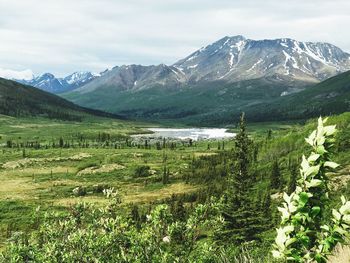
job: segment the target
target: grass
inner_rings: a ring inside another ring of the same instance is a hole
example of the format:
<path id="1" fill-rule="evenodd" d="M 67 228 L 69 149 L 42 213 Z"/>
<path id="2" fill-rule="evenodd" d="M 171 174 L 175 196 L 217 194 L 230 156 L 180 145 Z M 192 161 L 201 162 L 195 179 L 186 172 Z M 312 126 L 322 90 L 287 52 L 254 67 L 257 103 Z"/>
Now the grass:
<path id="1" fill-rule="evenodd" d="M 0 229 L 0 244 L 4 244 L 9 234 L 5 233 L 17 230 L 26 231 L 32 228 L 31 219 L 37 207 L 42 207 L 38 213 L 42 214 L 49 209 L 60 211 L 78 202 L 84 201 L 104 205 L 107 201 L 102 193 L 94 193 L 91 189 L 98 184 L 119 189 L 122 196 L 123 204 L 151 202 L 168 198 L 175 194 L 187 193 L 198 190 L 201 186 L 186 184 L 182 181 L 181 173 L 194 155 L 199 156 L 215 154 L 216 142 L 211 150 L 207 150 L 207 142 L 197 143 L 195 147 L 179 146 L 174 150 L 140 149 L 135 146 L 129 148 L 125 144 L 125 140 L 130 134 L 144 133 L 146 124 L 100 118 L 82 122 L 55 121 L 39 118 L 16 118 L 4 116 L 0 116 Z M 139 165 L 149 165 L 154 174 L 147 178 L 134 178 L 135 170 Z M 26 147 L 25 151 L 16 147 L 8 148 L 6 143 L 10 140 L 16 144 L 38 141 L 42 146 L 38 149 Z M 107 146 L 97 140 L 101 133 L 108 133 L 112 141 L 120 143 L 120 147 Z M 165 185 L 161 181 L 164 164 L 164 155 L 168 155 L 166 164 L 170 171 L 170 183 Z M 72 148 L 52 148 L 53 141 L 57 145 L 61 137 L 65 140 L 76 145 Z M 72 190 L 79 186 L 87 188 L 87 195 L 80 197 L 74 196 Z M 88 148 L 77 147 L 79 135 L 90 144 Z"/>
<path id="2" fill-rule="evenodd" d="M 178 144 L 174 150 L 167 148 L 163 150 L 145 149 L 143 144 L 130 147 L 125 144 L 129 135 L 137 133 L 146 133 L 147 124 L 107 119 L 93 119 L 83 122 L 52 121 L 39 118 L 16 118 L 0 116 L 0 237 L 0 248 L 4 245 L 11 232 L 18 231 L 30 231 L 33 227 L 33 215 L 38 213 L 40 217 L 47 211 L 64 211 L 70 206 L 79 202 L 88 202 L 103 206 L 107 201 L 102 193 L 92 191 L 97 184 L 118 189 L 121 195 L 123 206 L 128 206 L 133 203 L 150 203 L 168 198 L 175 194 L 187 194 L 201 189 L 203 185 L 197 184 L 186 184 L 182 177 L 193 157 L 197 158 L 219 154 L 217 142 L 203 141 L 195 143 L 192 147 Z M 271 162 L 276 156 L 280 157 L 283 178 L 287 181 L 289 174 L 287 170 L 288 157 L 291 156 L 295 159 L 305 152 L 304 138 L 314 127 L 314 120 L 303 125 L 286 122 L 249 124 L 248 129 L 253 137 L 258 137 L 264 140 L 259 153 L 259 169 L 267 171 L 263 180 L 257 186 L 262 197 L 267 187 Z M 344 150 L 337 155 L 334 160 L 344 165 L 338 175 L 347 175 L 349 171 L 347 166 L 350 154 L 346 145 L 350 120 L 350 113 L 346 113 L 340 116 L 334 116 L 329 123 L 337 123 L 342 130 L 339 141 L 343 144 Z M 6 147 L 8 139 L 18 143 L 24 143 L 38 141 L 41 145 L 40 149 L 26 148 L 24 154 L 22 149 Z M 136 167 L 147 164 L 154 173 L 146 178 L 134 178 Z M 70 142 L 74 147 L 67 148 L 51 147 L 53 142 L 57 144 L 61 137 L 66 141 Z M 108 133 L 111 139 L 118 147 L 97 140 L 102 133 Z M 163 169 L 165 164 L 170 172 L 170 184 L 162 184 Z M 78 186 L 85 187 L 87 191 L 86 196 L 75 197 L 73 191 Z M 89 143 L 89 147 L 78 147 L 77 143 L 81 136 Z M 233 145 L 233 140 L 226 140 L 224 149 L 229 150 Z M 273 130 L 272 138 L 267 144 L 265 139 L 269 129 Z M 39 213 L 35 210 L 40 205 Z"/>

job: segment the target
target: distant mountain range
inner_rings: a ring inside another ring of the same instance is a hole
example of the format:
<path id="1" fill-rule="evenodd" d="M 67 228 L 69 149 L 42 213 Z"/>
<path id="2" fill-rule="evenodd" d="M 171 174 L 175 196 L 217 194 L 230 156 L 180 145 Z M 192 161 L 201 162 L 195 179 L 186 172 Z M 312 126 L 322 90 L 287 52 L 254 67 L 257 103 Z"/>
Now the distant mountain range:
<path id="1" fill-rule="evenodd" d="M 82 87 L 78 91 L 85 93 L 108 86 L 112 89 L 127 90 L 137 90 L 150 88 L 156 86 L 163 86 L 167 88 L 179 87 L 186 85 L 194 85 L 216 81 L 224 81 L 229 83 L 260 78 L 268 78 L 291 83 L 295 82 L 298 87 L 300 82 L 309 83 L 315 83 L 321 81 L 345 71 L 350 70 L 350 55 L 333 45 L 326 43 L 301 42 L 290 39 L 262 40 L 255 40 L 245 39 L 242 35 L 233 37 L 225 37 L 214 43 L 200 49 L 183 59 L 170 66 L 163 64 L 153 66 L 131 65 L 116 67 L 101 78 L 97 79 Z"/>
<path id="2" fill-rule="evenodd" d="M 18 82 L 38 88 L 55 94 L 59 94 L 65 92 L 71 91 L 84 85 L 88 83 L 96 78 L 101 76 L 101 74 L 95 74 L 85 71 L 87 72 L 76 72 L 63 78 L 56 78 L 53 74 L 49 73 L 45 73 L 39 76 L 33 78 L 29 80 L 15 80 Z"/>
<path id="3" fill-rule="evenodd" d="M 247 39 L 242 36 L 226 37 L 196 51 L 185 58 L 180 60 L 172 65 L 163 64 L 150 66 L 130 65 L 117 66 L 101 74 L 93 74 L 89 72 L 75 73 L 64 78 L 56 78 L 51 74 L 47 73 L 29 80 L 17 80 L 23 83 L 58 94 L 82 106 L 110 112 L 133 118 L 150 120 L 176 119 L 180 121 L 209 123 L 219 116 L 228 116 L 250 106 L 258 106 L 287 95 L 299 92 L 320 82 L 346 71 L 350 70 L 350 55 L 332 44 L 322 43 L 302 42 L 290 39 L 260 40 Z"/>
<path id="4" fill-rule="evenodd" d="M 225 37 L 214 43 L 200 49 L 183 59 L 170 66 L 164 64 L 153 66 L 132 65 L 116 67 L 100 77 L 70 92 L 62 94 L 62 96 L 80 105 L 123 115 L 130 118 L 152 120 L 175 120 L 192 124 L 205 125 L 225 123 L 229 122 L 229 117 L 244 109 L 258 107 L 281 97 L 301 91 L 337 74 L 350 70 L 350 55 L 333 45 L 326 43 L 301 42 L 290 39 L 262 40 L 250 40 L 238 35 L 234 37 Z"/>

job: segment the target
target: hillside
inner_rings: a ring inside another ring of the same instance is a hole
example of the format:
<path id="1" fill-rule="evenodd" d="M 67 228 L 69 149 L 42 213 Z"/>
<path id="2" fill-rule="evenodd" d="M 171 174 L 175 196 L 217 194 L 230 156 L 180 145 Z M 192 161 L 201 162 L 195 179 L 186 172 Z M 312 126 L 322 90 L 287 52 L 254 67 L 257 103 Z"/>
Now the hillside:
<path id="1" fill-rule="evenodd" d="M 350 111 L 350 71 L 349 71 L 326 80 L 314 86 L 304 90 L 299 93 L 283 96 L 268 103 L 261 104 L 254 107 L 245 106 L 242 110 L 246 111 L 249 117 L 252 121 L 267 120 L 304 119 L 321 115 L 327 115 L 336 114 L 348 111 Z"/>
<path id="2" fill-rule="evenodd" d="M 55 95 L 48 93 L 36 88 L 20 84 L 14 81 L 7 80 L 0 78 L 0 114 L 19 117 L 20 116 L 38 116 L 56 119 L 71 120 L 80 120 L 85 116 L 92 116 L 90 115 L 109 117 L 117 117 L 117 116 L 99 111 L 87 109 L 76 105 Z"/>

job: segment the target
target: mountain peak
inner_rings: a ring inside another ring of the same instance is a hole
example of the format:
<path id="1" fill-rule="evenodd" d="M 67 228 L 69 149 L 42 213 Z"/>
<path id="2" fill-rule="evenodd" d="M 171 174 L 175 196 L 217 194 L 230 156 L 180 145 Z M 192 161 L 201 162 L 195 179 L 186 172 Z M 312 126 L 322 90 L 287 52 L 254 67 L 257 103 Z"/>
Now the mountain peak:
<path id="1" fill-rule="evenodd" d="M 276 77 L 281 76 L 309 82 L 314 82 L 321 81 L 327 78 L 350 69 L 350 55 L 333 45 L 326 43 L 301 42 L 290 38 L 254 40 L 238 35 L 231 37 L 227 36 L 207 46 L 196 51 L 189 56 L 175 63 L 175 67 L 185 72 L 189 79 L 197 81 L 222 80 L 233 82 L 264 77 Z"/>
<path id="2" fill-rule="evenodd" d="M 54 79 L 55 77 L 53 74 L 49 73 L 44 73 L 34 78 L 35 79 L 39 80 L 40 79 Z"/>

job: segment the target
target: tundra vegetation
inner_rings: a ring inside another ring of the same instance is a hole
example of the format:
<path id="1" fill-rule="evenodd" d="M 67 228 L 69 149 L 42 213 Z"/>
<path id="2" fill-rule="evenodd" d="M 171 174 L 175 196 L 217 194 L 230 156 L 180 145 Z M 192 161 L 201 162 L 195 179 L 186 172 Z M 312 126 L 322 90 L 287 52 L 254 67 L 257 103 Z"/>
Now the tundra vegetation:
<path id="1" fill-rule="evenodd" d="M 236 129 L 237 135 L 234 140 L 214 141 L 182 141 L 158 139 L 134 138 L 132 134 L 145 132 L 140 124 L 106 119 L 86 122 L 56 121 L 40 119 L 1 117 L 0 194 L 1 261 L 6 262 L 285 262 L 325 262 L 337 243 L 346 243 L 348 231 L 349 203 L 346 198 L 350 193 L 349 173 L 350 141 L 350 113 L 328 118 L 329 127 L 320 119 L 315 132 L 315 119 L 301 124 L 287 125 L 265 124 L 246 126 L 243 114 Z"/>

